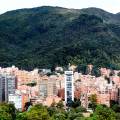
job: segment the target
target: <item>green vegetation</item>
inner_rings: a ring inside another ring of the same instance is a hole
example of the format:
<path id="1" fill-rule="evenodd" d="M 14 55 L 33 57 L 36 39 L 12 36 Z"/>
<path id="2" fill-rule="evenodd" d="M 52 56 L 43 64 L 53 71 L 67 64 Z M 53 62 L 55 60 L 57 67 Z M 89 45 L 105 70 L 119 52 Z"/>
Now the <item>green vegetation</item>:
<path id="1" fill-rule="evenodd" d="M 89 99 L 90 102 L 89 107 L 93 109 L 93 112 L 96 108 L 97 104 L 97 98 L 96 94 L 92 94 Z"/>
<path id="2" fill-rule="evenodd" d="M 60 101 L 60 102 L 56 104 L 56 102 L 54 106 L 47 107 L 42 105 L 43 104 L 38 104 L 31 107 L 29 110 L 22 112 L 17 111 L 12 104 L 1 103 L 0 106 L 0 120 L 118 120 L 120 119 L 120 115 L 118 111 L 117 112 L 117 113 L 110 108 L 104 105 L 97 105 L 95 110 L 90 116 L 86 117 L 83 116 L 83 113 L 86 113 L 86 109 L 80 106 L 73 108 L 75 107 L 70 107 L 66 110 L 64 110 L 64 107 L 62 101 Z"/>
<path id="3" fill-rule="evenodd" d="M 117 102 L 113 101 L 111 101 L 111 106 L 112 110 L 116 113 L 116 120 L 119 120 L 120 118 L 120 106 Z"/>
<path id="4" fill-rule="evenodd" d="M 28 83 L 25 85 L 32 87 L 36 86 L 38 84 L 34 81 Z"/>
<path id="5" fill-rule="evenodd" d="M 79 65 L 83 65 L 92 64 L 98 67 L 106 67 L 114 69 L 120 69 L 120 46 L 119 48 L 120 42 L 120 14 L 112 14 L 96 8 L 92 8 L 79 10 L 67 9 L 56 7 L 39 7 L 41 8 L 25 9 L 17 10 L 13 11 L 0 15 L 0 66 L 5 67 L 13 65 L 13 64 L 17 66 L 22 69 L 26 69 L 30 70 L 37 67 L 40 68 L 46 68 L 48 67 L 53 68 L 57 65 L 65 66 L 69 63 Z"/>
<path id="6" fill-rule="evenodd" d="M 0 104 L 0 120 L 15 120 L 16 116 L 15 112 L 15 108 L 13 104 L 1 103 Z"/>
<path id="7" fill-rule="evenodd" d="M 115 113 L 114 111 L 106 106 L 98 105 L 97 108 L 96 108 L 94 113 L 93 114 L 92 120 L 116 120 Z"/>

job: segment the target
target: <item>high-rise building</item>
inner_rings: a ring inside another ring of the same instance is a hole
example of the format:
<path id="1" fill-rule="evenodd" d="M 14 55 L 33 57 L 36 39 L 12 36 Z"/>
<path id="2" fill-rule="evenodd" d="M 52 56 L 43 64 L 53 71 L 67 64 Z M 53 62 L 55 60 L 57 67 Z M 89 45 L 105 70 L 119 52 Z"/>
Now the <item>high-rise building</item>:
<path id="1" fill-rule="evenodd" d="M 56 96 L 57 94 L 56 81 L 57 80 L 48 80 L 48 96 Z"/>
<path id="2" fill-rule="evenodd" d="M 49 96 L 56 96 L 57 94 L 56 81 L 54 80 L 41 80 L 39 84 L 39 96 L 40 96 L 44 98 L 48 97 Z"/>
<path id="3" fill-rule="evenodd" d="M 48 92 L 47 87 L 48 81 L 46 80 L 42 80 L 41 82 L 40 80 L 39 87 L 39 96 L 45 98 L 47 97 L 47 90 Z"/>
<path id="4" fill-rule="evenodd" d="M 15 94 L 15 90 L 17 87 L 17 81 L 15 76 L 13 75 L 6 74 L 4 73 L 5 74 L 0 74 L 0 101 L 6 101 L 7 103 L 9 94 Z"/>
<path id="5" fill-rule="evenodd" d="M 67 103 L 71 103 L 69 102 L 74 101 L 74 84 L 73 71 L 65 71 L 65 102 Z"/>
<path id="6" fill-rule="evenodd" d="M 17 81 L 15 76 L 13 75 L 7 75 L 6 78 L 6 101 L 8 101 L 8 98 L 9 94 L 15 94 L 15 90 L 17 89 Z"/>
<path id="7" fill-rule="evenodd" d="M 0 102 L 5 101 L 5 77 L 2 77 L 4 76 L 0 74 Z"/>

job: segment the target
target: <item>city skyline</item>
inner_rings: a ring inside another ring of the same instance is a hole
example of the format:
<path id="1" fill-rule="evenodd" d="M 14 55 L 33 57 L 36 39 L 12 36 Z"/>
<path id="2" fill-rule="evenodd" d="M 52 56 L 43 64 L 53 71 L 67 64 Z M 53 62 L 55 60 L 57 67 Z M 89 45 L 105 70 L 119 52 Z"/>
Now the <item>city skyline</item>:
<path id="1" fill-rule="evenodd" d="M 0 8 L 0 14 L 4 13 L 8 11 L 19 9 L 26 8 L 30 8 L 44 6 L 56 6 L 68 8 L 80 9 L 84 8 L 93 7 L 100 8 L 107 11 L 112 13 L 116 13 L 120 12 L 120 1 L 117 0 L 115 3 L 114 0 L 105 0 L 107 1 L 101 0 L 102 1 L 95 0 L 91 1 L 87 0 L 82 1 L 84 0 L 66 0 L 68 1 L 62 0 L 36 0 L 32 1 L 34 0 L 25 1 L 21 0 L 23 1 L 13 0 L 12 2 L 7 0 L 3 0 L 5 1 L 1 1 Z"/>

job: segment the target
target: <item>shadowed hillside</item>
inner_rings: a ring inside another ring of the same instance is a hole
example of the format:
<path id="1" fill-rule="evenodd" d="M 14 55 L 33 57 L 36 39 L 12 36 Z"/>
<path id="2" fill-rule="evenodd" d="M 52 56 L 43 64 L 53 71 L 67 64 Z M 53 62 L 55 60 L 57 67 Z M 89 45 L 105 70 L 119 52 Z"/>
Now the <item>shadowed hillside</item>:
<path id="1" fill-rule="evenodd" d="M 38 8 L 17 10 L 8 12 L 4 14 L 0 15 L 0 66 L 10 66 L 13 64 L 21 68 L 28 69 L 32 69 L 35 67 L 52 67 L 56 65 L 61 65 L 63 66 L 68 64 L 69 62 L 73 64 L 90 64 L 88 63 L 94 64 L 97 66 L 109 67 L 115 69 L 120 69 L 120 14 L 112 14 L 97 8 L 91 8 L 83 9 L 79 10 L 56 7 L 43 6 Z"/>

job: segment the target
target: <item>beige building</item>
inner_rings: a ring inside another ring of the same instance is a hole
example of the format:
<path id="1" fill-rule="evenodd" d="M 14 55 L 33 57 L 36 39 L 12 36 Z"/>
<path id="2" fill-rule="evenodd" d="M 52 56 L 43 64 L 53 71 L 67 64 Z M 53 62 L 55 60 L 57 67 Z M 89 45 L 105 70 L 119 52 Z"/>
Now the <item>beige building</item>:
<path id="1" fill-rule="evenodd" d="M 46 79 L 39 81 L 38 88 L 39 86 L 38 91 L 39 89 L 38 93 L 39 91 L 39 96 L 43 98 L 45 98 L 49 96 L 56 96 L 57 95 L 57 91 L 56 82 L 55 80 L 44 80 Z"/>

